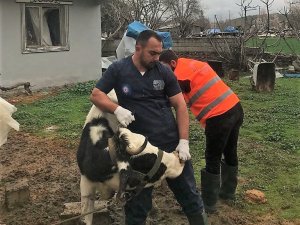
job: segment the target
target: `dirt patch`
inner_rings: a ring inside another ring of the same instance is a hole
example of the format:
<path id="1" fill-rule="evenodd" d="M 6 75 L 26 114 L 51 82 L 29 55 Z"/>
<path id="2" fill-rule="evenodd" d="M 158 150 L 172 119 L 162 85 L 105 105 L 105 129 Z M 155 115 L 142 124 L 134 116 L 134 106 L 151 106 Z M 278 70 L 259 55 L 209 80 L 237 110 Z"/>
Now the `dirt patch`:
<path id="1" fill-rule="evenodd" d="M 6 212 L 2 213 L 1 218 L 7 225 L 33 225 L 52 224 L 60 220 L 59 214 L 63 212 L 63 204 L 67 202 L 75 202 L 80 201 L 79 181 L 80 177 L 76 162 L 75 149 L 68 147 L 68 143 L 64 141 L 44 138 L 39 138 L 23 132 L 12 132 L 9 137 L 8 142 L 0 148 L 1 161 L 2 184 L 24 178 L 29 179 L 30 197 L 30 202 Z M 167 186 L 163 185 L 154 191 L 154 200 L 155 210 L 152 211 L 148 221 L 148 225 L 158 225 L 162 224 L 171 225 L 184 225 L 188 223 L 178 204 L 174 199 Z M 284 225 L 297 224 L 280 221 L 271 215 L 260 218 L 255 218 L 250 215 L 244 214 L 234 207 L 221 203 L 219 204 L 220 212 L 217 214 L 208 216 L 212 225 L 220 225 L 243 224 L 252 225 L 256 224 L 265 225 Z M 113 224 L 119 224 L 122 215 L 121 208 L 116 207 L 109 210 Z"/>
<path id="2" fill-rule="evenodd" d="M 51 87 L 47 88 L 35 90 L 32 91 L 32 95 L 28 95 L 24 90 L 25 89 L 18 88 L 13 90 L 7 91 L 3 92 L 5 91 L 0 92 L 2 98 L 14 105 L 21 104 L 26 104 L 31 103 L 44 98 L 58 94 L 60 90 L 61 90 L 65 87 Z"/>
<path id="3" fill-rule="evenodd" d="M 22 206 L 5 213 L 3 216 L 7 224 L 24 224 L 28 225 L 39 224 L 49 224 L 59 218 L 57 217 L 62 211 L 63 207 L 62 203 L 78 200 L 79 192 L 78 187 L 78 178 L 79 176 L 75 162 L 75 155 L 73 150 L 66 148 L 66 143 L 61 142 L 49 139 L 41 139 L 22 132 L 12 132 L 6 144 L 0 148 L 1 155 L 2 179 L 2 183 L 9 182 L 24 178 L 27 178 L 29 182 L 30 198 L 30 202 Z"/>
<path id="4" fill-rule="evenodd" d="M 8 142 L 0 148 L 0 170 L 1 172 L 0 187 L 10 182 L 25 178 L 29 181 L 30 202 L 1 213 L 0 216 L 0 224 L 3 223 L 7 225 L 49 225 L 61 220 L 59 216 L 63 211 L 64 203 L 80 201 L 80 193 L 79 186 L 80 176 L 76 161 L 76 147 L 72 147 L 69 143 L 64 140 L 37 137 L 21 131 L 17 132 L 12 131 L 9 135 Z M 184 225 L 188 224 L 187 220 L 174 198 L 172 193 L 165 184 L 154 190 L 154 209 L 148 218 L 147 225 Z M 261 217 L 257 217 L 241 212 L 234 204 L 229 205 L 220 202 L 219 209 L 219 214 L 209 215 L 209 220 L 212 225 L 232 225 L 236 224 L 251 225 L 285 225 L 300 224 L 300 221 L 289 222 L 280 220 L 271 214 Z M 17 99 L 18 103 L 26 103 L 57 93 L 54 91 L 46 94 L 40 91 L 40 95 L 28 96 L 10 96 L 8 100 Z M 119 224 L 122 219 L 122 213 L 121 209 L 118 205 L 114 205 L 108 209 L 108 216 L 112 222 L 111 224 Z M 108 223 L 100 223 L 103 225 L 108 225 Z"/>

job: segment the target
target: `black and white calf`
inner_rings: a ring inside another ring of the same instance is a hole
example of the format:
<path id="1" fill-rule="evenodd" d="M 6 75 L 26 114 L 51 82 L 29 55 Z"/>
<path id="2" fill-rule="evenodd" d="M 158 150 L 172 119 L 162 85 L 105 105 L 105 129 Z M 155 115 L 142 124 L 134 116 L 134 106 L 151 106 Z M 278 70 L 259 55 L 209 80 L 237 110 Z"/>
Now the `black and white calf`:
<path id="1" fill-rule="evenodd" d="M 88 116 L 82 134 L 77 154 L 77 160 L 81 175 L 80 185 L 82 214 L 93 211 L 94 209 L 94 201 L 96 192 L 98 192 L 101 199 L 108 199 L 113 197 L 116 192 L 119 199 L 125 200 L 125 192 L 129 190 L 138 192 L 142 188 L 151 186 L 165 178 L 175 178 L 181 174 L 184 166 L 180 161 L 177 153 L 169 153 L 163 152 L 156 147 L 150 144 L 146 138 L 142 135 L 134 133 L 125 128 L 119 128 L 116 118 L 112 118 L 113 115 L 103 113 L 97 109 L 89 111 L 94 112 L 98 117 Z M 88 225 L 92 225 L 93 214 L 90 214 L 84 217 L 84 222 Z M 110 117 L 106 118 L 107 114 Z"/>
<path id="2" fill-rule="evenodd" d="M 120 125 L 115 115 L 110 113 L 104 112 L 103 112 L 100 110 L 94 105 L 93 105 L 90 110 L 87 116 L 85 121 L 84 126 L 89 122 L 91 122 L 92 119 L 102 117 L 106 118 L 109 122 L 109 125 L 115 133 Z M 115 92 L 114 89 L 107 94 L 107 95 L 113 102 L 118 103 L 118 100 Z"/>

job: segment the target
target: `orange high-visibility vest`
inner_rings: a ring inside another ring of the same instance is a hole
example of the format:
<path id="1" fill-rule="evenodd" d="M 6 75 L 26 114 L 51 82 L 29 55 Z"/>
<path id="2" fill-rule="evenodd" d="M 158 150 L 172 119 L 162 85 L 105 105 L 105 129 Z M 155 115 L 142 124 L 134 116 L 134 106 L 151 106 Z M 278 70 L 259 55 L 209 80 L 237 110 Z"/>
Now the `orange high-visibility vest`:
<path id="1" fill-rule="evenodd" d="M 183 58 L 179 58 L 177 62 L 176 68 L 174 72 L 178 80 L 190 80 L 190 85 L 191 91 L 188 93 L 183 93 L 186 102 L 190 108 L 192 112 L 198 121 L 204 126 L 207 119 L 216 116 L 220 115 L 226 112 L 234 106 L 239 102 L 239 98 L 233 92 L 220 78 L 216 73 L 207 63 L 191 59 Z"/>

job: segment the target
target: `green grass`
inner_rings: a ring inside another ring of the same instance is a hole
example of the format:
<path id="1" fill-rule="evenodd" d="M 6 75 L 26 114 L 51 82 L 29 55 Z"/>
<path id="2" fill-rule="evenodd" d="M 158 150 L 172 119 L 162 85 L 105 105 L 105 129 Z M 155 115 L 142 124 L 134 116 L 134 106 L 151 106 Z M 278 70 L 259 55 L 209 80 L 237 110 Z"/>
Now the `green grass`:
<path id="1" fill-rule="evenodd" d="M 239 85 L 233 85 L 233 87 L 239 95 L 245 110 L 245 120 L 241 130 L 240 150 L 239 148 L 240 160 L 241 176 L 247 180 L 246 184 L 241 186 L 241 192 L 253 188 L 259 189 L 265 192 L 268 202 L 264 205 L 247 205 L 249 209 L 258 213 L 264 213 L 272 211 L 282 217 L 289 219 L 296 218 L 300 218 L 300 114 L 300 79 L 288 79 L 282 78 L 276 80 L 276 84 L 274 92 L 270 93 L 259 93 L 242 91 Z M 247 80 L 242 80 L 241 84 L 246 84 Z"/>
<path id="2" fill-rule="evenodd" d="M 241 77 L 240 82 L 226 81 L 239 96 L 243 106 L 245 114 L 244 122 L 241 129 L 238 149 L 239 157 L 239 175 L 242 181 L 238 187 L 238 196 L 235 207 L 248 213 L 259 215 L 270 213 L 282 218 L 291 219 L 300 218 L 300 110 L 300 79 L 292 78 L 286 78 L 276 79 L 275 90 L 271 93 L 257 93 L 251 90 L 249 79 Z M 89 82 L 85 84 L 81 83 L 66 89 L 57 95 L 26 105 L 17 105 L 18 111 L 14 116 L 21 125 L 22 130 L 43 136 L 50 135 L 54 137 L 67 139 L 74 144 L 78 143 L 84 121 L 91 104 L 89 100 L 89 94 L 95 82 Z M 194 117 L 190 115 L 191 120 L 190 133 L 190 145 L 196 179 L 199 185 L 199 170 L 205 166 L 204 154 L 205 142 L 204 132 Z M 244 199 L 244 191 L 254 188 L 263 191 L 267 198 L 267 203 L 262 205 L 247 203 Z M 59 127 L 55 132 L 46 132 L 46 128 L 54 125 Z"/>
<path id="3" fill-rule="evenodd" d="M 253 212 L 260 215 L 272 212 L 282 218 L 291 219 L 300 218 L 300 114 L 300 79 L 287 79 L 285 78 L 277 79 L 274 92 L 270 93 L 258 93 L 251 90 L 249 79 L 243 78 L 239 82 L 227 81 L 228 85 L 239 95 L 244 109 L 245 115 L 244 122 L 241 129 L 238 149 L 240 177 L 243 181 L 238 188 L 238 198 L 236 203 L 239 208 L 246 211 Z M 194 168 L 197 181 L 199 182 L 199 170 L 205 166 L 204 155 L 204 134 L 196 122 L 192 121 L 190 137 Z M 267 198 L 267 203 L 262 205 L 254 204 L 250 204 L 244 201 L 244 196 L 245 190 L 256 189 L 263 191 Z"/>
<path id="4" fill-rule="evenodd" d="M 296 38 L 286 38 L 286 43 L 284 39 L 277 37 L 268 37 L 264 45 L 266 47 L 266 51 L 272 53 L 276 53 L 281 51 L 281 53 L 286 54 L 293 54 L 294 51 L 297 55 L 300 55 L 300 41 Z M 248 39 L 247 46 L 252 47 L 259 47 L 263 41 L 264 39 L 264 37 L 260 37 L 262 38 L 253 38 L 249 40 Z"/>
<path id="5" fill-rule="evenodd" d="M 34 133 L 37 135 L 44 136 L 46 135 L 65 139 L 68 138 L 76 142 L 80 136 L 80 132 L 84 123 L 85 118 L 92 104 L 89 100 L 89 95 L 96 82 L 92 81 L 87 83 L 79 83 L 76 85 L 65 89 L 55 96 L 37 101 L 31 104 L 18 105 L 18 110 L 15 115 L 16 119 L 20 122 L 21 128 L 28 132 Z M 58 127 L 55 132 L 50 132 L 45 129 L 52 126 Z"/>

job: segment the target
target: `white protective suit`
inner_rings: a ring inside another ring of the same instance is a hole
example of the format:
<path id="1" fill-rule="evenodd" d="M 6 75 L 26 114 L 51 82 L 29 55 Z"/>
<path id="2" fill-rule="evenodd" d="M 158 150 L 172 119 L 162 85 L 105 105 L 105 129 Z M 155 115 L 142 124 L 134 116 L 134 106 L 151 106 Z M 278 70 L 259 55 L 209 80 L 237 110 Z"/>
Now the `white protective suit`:
<path id="1" fill-rule="evenodd" d="M 5 142 L 6 144 L 8 134 L 11 128 L 12 128 L 18 131 L 19 129 L 19 123 L 15 120 L 12 118 L 12 114 L 17 111 L 17 108 L 11 104 L 7 102 L 7 101 L 0 97 L 0 146 L 2 146 Z"/>

